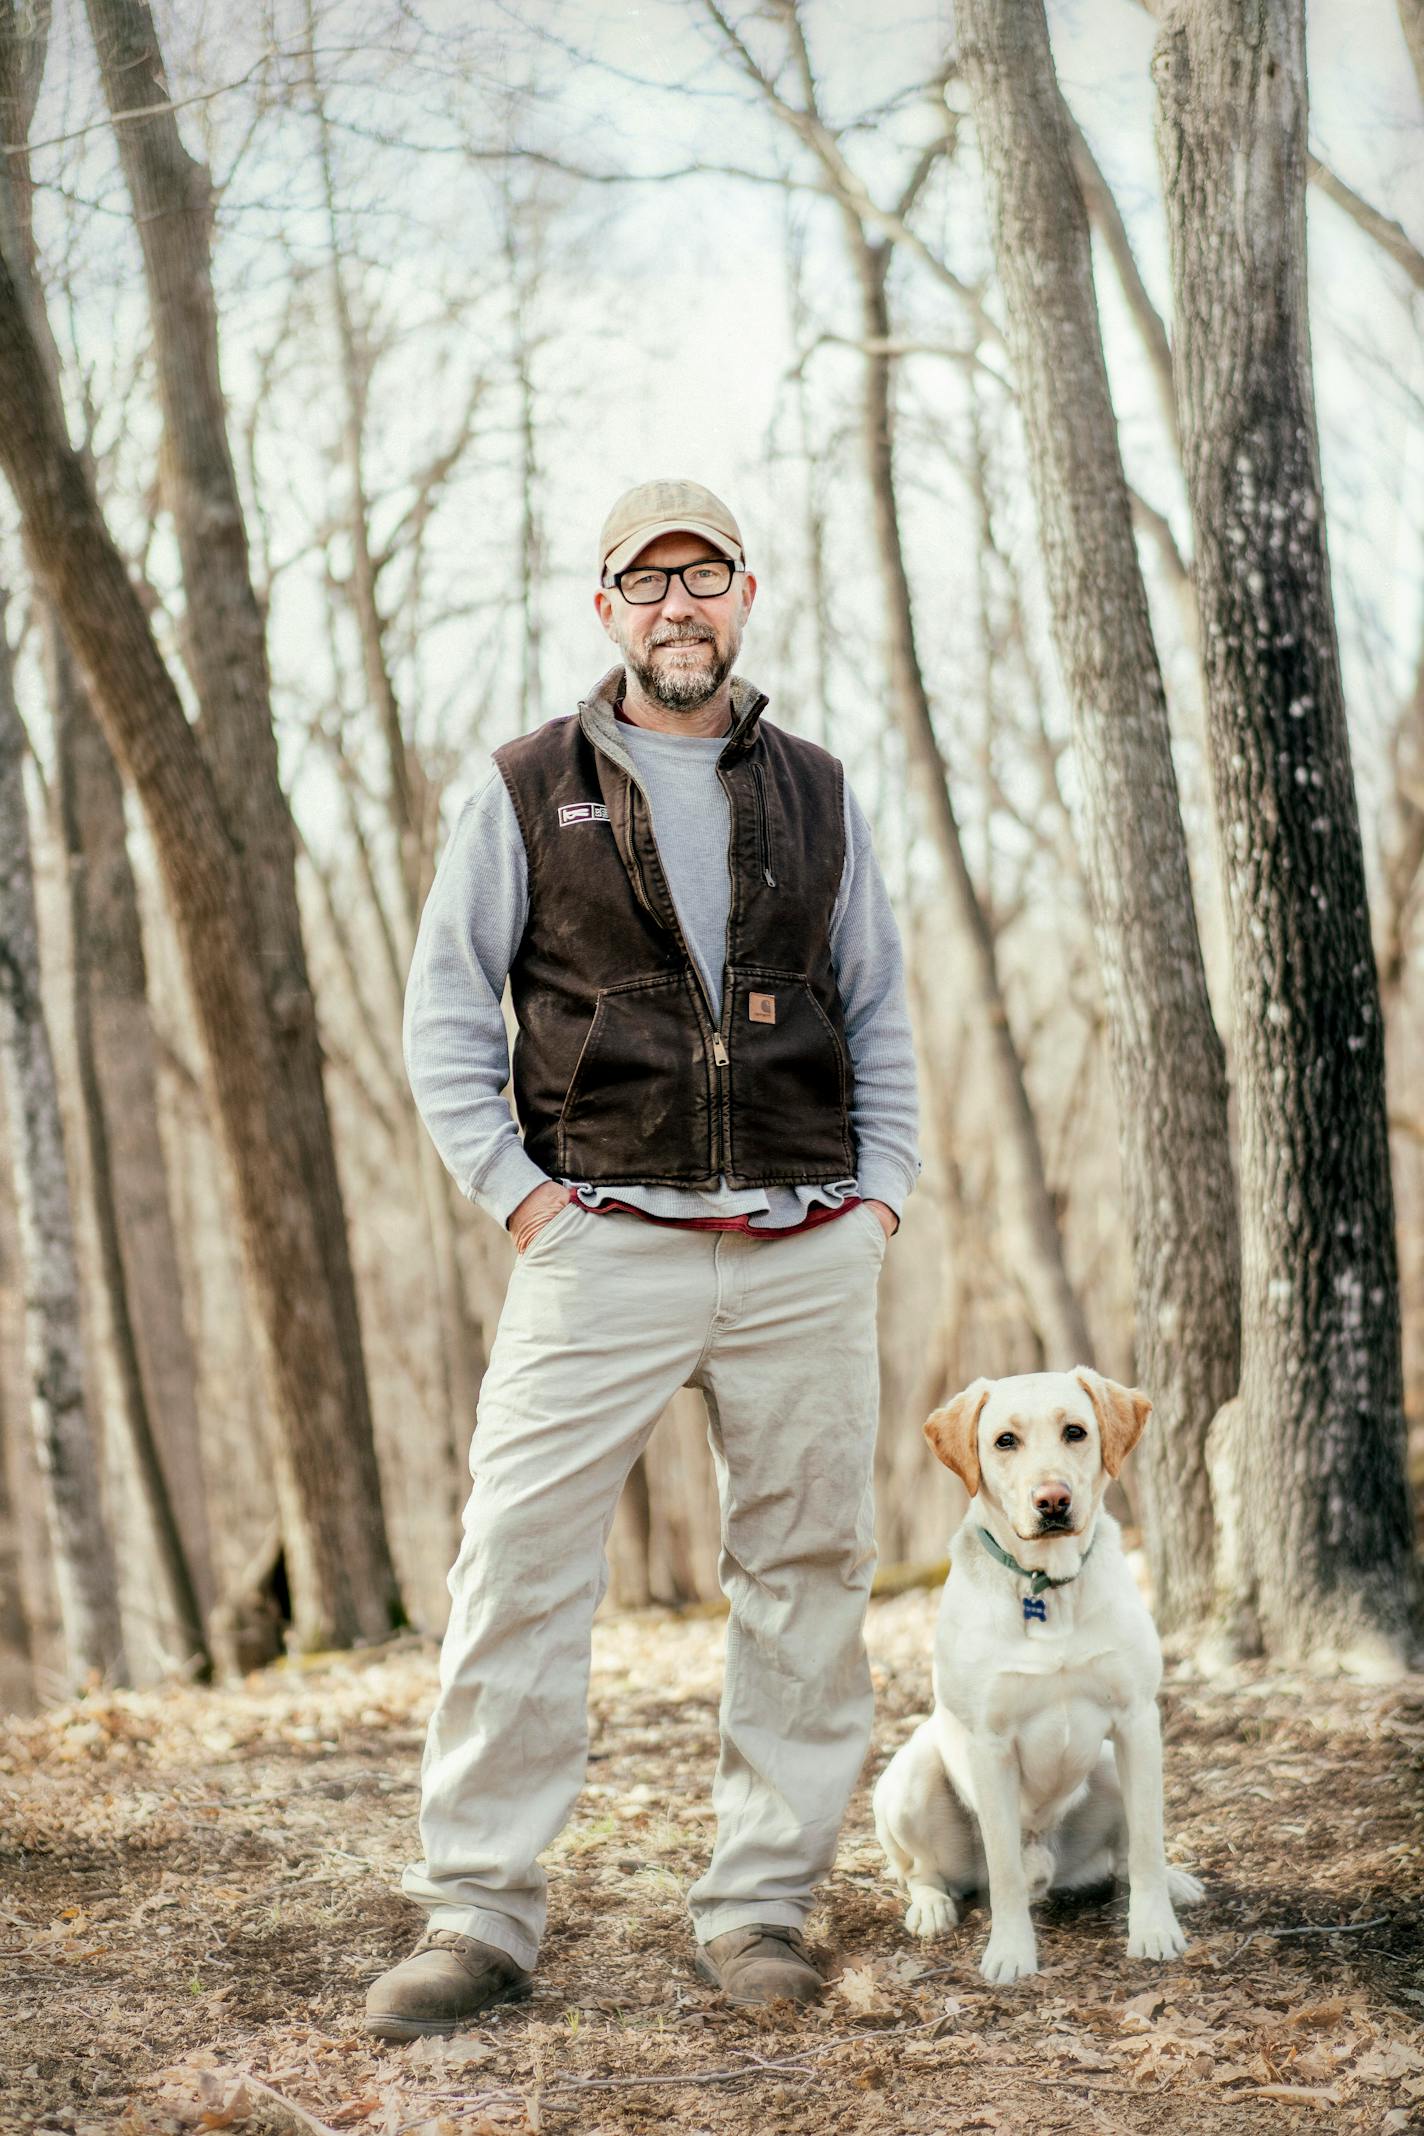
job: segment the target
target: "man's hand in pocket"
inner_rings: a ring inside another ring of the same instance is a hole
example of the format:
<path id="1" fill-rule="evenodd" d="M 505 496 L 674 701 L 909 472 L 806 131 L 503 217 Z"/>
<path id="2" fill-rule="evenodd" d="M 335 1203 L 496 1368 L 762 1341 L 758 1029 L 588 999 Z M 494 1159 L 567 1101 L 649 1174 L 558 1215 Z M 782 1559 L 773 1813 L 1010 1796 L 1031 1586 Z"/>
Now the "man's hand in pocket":
<path id="1" fill-rule="evenodd" d="M 514 1238 L 517 1253 L 522 1255 L 538 1232 L 574 1198 L 572 1189 L 554 1181 L 546 1181 L 534 1190 L 517 1205 L 507 1220 L 507 1227 Z"/>

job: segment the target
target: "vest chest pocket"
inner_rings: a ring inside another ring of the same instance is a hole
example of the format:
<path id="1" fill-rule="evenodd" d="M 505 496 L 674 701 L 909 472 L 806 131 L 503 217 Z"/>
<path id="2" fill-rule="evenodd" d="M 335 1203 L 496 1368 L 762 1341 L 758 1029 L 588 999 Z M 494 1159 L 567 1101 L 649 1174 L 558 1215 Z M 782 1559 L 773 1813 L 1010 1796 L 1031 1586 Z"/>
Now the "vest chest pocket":
<path id="1" fill-rule="evenodd" d="M 599 1181 L 694 1181 L 706 1177 L 706 1156 L 700 1170 L 688 1162 L 689 1144 L 710 1149 L 710 1104 L 706 1055 L 687 976 L 674 970 L 601 989 L 564 1098 L 557 1129 L 558 1165 L 563 1176 Z"/>
<path id="2" fill-rule="evenodd" d="M 731 1147 L 727 1175 L 814 1181 L 841 1176 L 855 1170 L 855 1153 L 848 1123 L 853 1075 L 843 1036 L 814 993 L 804 973 L 743 964 L 728 970 L 732 998 L 729 1022 Z"/>

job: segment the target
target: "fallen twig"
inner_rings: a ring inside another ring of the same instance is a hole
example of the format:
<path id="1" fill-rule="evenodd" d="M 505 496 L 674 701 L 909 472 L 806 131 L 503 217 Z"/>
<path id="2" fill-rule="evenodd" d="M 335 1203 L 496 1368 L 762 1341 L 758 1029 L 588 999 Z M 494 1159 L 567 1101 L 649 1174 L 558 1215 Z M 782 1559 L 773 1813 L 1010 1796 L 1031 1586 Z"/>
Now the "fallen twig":
<path id="1" fill-rule="evenodd" d="M 1262 1924 L 1245 1932 L 1235 1951 L 1225 1958 L 1218 1970 L 1223 1972 L 1235 1964 L 1258 1938 L 1277 1938 L 1355 1933 L 1383 1925 L 1390 1920 L 1390 1916 L 1379 1916 L 1365 1921 L 1330 1924 L 1309 1924 L 1278 1927 Z"/>
<path id="2" fill-rule="evenodd" d="M 1280 2084 L 1268 2084 L 1254 2087 L 1245 2087 L 1232 2092 L 1230 2096 L 1234 2098 L 1259 2097 L 1273 2099 L 1281 2102 L 1317 2107 L 1336 2106 L 1340 2103 L 1338 2095 L 1332 2088 L 1310 2088 Z"/>
<path id="3" fill-rule="evenodd" d="M 1267 1927 L 1255 1932 L 1279 1937 L 1302 1935 L 1327 1935 L 1359 1932 L 1385 1924 L 1390 1920 L 1390 1916 L 1379 1916 L 1366 1920 L 1334 1924 L 1290 1926 L 1281 1928 Z"/>
<path id="4" fill-rule="evenodd" d="M 340 2136 L 338 2132 L 271 2086 L 247 2072 L 242 2072 L 243 2080 L 250 2087 L 282 2106 L 316 2136 Z"/>
<path id="5" fill-rule="evenodd" d="M 839 2037 L 790 2057 L 773 2060 L 754 2056 L 747 2062 L 731 2068 L 677 2072 L 661 2072 L 638 2076 L 559 2076 L 545 2080 L 544 2091 L 565 2090 L 580 2091 L 657 2086 L 674 2086 L 747 2080 L 766 2074 L 802 2074 L 797 2065 L 847 2046 L 872 2041 L 885 2041 L 889 2031 L 883 2030 Z M 435 2092 L 427 2096 L 448 2103 L 480 2108 L 522 2100 L 525 2095 L 518 2088 L 473 2093 Z"/>

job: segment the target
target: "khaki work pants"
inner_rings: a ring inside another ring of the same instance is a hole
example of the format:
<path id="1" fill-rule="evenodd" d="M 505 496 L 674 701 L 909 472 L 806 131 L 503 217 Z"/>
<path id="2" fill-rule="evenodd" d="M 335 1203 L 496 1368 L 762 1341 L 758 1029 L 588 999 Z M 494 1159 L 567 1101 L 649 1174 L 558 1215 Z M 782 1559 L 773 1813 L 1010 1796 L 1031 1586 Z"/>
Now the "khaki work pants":
<path id="1" fill-rule="evenodd" d="M 718 1830 L 710 1867 L 688 1896 L 699 1941 L 754 1922 L 800 1926 L 833 1859 L 840 1824 L 868 1745 L 873 1696 L 861 1632 L 874 1564 L 872 1469 L 878 1402 L 874 1293 L 886 1242 L 874 1212 L 866 1206 L 780 1241 L 659 1226 L 630 1216 L 592 1214 L 573 1201 L 537 1234 L 513 1272 L 479 1403 L 462 1548 L 449 1578 L 452 1606 L 422 1768 L 421 1836 L 426 1858 L 406 1870 L 402 1886 L 439 1927 L 478 1937 L 532 1968 L 545 1921 L 545 1877 L 536 1860 L 565 1824 L 585 1776 L 591 1621 L 608 1579 L 605 1548 L 622 1484 L 667 1402 L 686 1383 L 704 1391 L 721 1508 L 720 1582 L 731 1604 L 713 1802 Z"/>

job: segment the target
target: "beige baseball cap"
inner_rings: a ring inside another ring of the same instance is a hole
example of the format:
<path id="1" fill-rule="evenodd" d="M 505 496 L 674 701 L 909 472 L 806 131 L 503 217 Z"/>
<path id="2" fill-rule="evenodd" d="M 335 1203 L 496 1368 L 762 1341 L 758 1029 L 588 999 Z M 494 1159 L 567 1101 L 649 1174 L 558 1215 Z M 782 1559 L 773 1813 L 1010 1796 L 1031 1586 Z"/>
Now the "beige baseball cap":
<path id="1" fill-rule="evenodd" d="M 741 533 L 732 512 L 713 492 L 689 480 L 660 480 L 637 485 L 620 497 L 609 512 L 602 529 L 599 548 L 599 577 L 616 573 L 633 560 L 646 545 L 666 534 L 685 531 L 703 535 L 718 552 L 745 562 Z"/>

